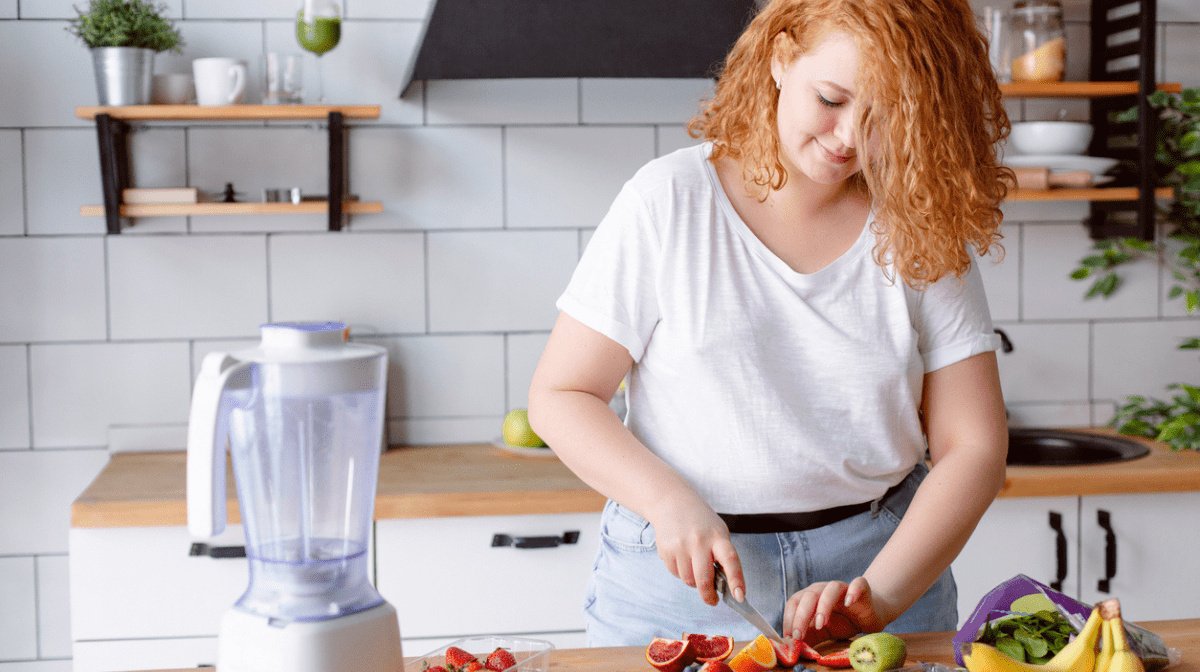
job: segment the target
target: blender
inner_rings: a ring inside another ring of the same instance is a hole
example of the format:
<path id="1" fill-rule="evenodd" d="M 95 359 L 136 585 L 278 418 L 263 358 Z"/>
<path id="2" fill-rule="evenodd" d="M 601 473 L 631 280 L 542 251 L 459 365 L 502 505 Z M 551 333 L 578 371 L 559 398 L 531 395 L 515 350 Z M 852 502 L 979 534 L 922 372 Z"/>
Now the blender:
<path id="1" fill-rule="evenodd" d="M 194 388 L 188 427 L 187 466 L 188 527 L 193 536 L 210 537 L 223 531 L 226 520 L 225 468 L 227 443 L 234 474 L 249 567 L 249 587 L 220 621 L 217 666 L 221 672 L 401 672 L 403 665 L 397 614 L 369 582 L 367 554 L 382 446 L 387 356 L 383 347 L 349 343 L 344 323 L 270 323 L 262 326 L 260 346 L 246 351 L 210 353 L 204 358 Z"/>

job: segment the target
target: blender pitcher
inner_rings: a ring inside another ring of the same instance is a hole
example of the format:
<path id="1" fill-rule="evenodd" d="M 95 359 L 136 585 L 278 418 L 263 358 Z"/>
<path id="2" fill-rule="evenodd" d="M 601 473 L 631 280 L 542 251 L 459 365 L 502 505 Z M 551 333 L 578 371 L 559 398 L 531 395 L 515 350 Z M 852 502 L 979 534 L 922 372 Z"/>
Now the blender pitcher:
<path id="1" fill-rule="evenodd" d="M 228 441 L 249 563 L 249 587 L 222 620 L 218 638 L 218 668 L 226 672 L 266 672 L 272 670 L 400 670 L 402 663 L 396 610 L 385 602 L 369 581 L 367 556 L 382 443 L 387 358 L 384 348 L 346 342 L 346 326 L 339 323 L 282 323 L 263 325 L 260 347 L 236 353 L 210 353 L 203 361 L 194 390 L 188 430 L 188 524 L 192 535 L 209 538 L 223 530 L 225 522 L 225 446 Z"/>

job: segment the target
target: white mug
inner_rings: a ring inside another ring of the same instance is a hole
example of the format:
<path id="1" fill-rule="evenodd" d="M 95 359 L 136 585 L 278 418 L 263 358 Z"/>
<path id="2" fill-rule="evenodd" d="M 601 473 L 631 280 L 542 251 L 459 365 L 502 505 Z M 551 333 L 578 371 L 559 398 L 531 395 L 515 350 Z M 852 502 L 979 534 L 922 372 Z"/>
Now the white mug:
<path id="1" fill-rule="evenodd" d="M 211 57 L 195 59 L 192 63 L 197 102 L 201 106 L 219 106 L 244 102 L 247 80 L 248 67 L 245 62 L 230 58 Z"/>

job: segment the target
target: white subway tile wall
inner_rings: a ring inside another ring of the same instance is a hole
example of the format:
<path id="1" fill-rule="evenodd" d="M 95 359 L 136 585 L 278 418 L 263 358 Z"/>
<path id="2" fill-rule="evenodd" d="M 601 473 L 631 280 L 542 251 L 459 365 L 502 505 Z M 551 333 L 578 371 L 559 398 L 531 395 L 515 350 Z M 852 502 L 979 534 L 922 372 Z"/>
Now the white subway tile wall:
<path id="1" fill-rule="evenodd" d="M 186 341 L 161 340 L 146 342 L 109 342 L 30 345 L 30 389 L 32 412 L 32 444 L 36 448 L 104 447 L 109 426 L 173 422 L 186 422 L 190 395 L 188 345 Z"/>
<path id="2" fill-rule="evenodd" d="M 0 632 L 0 660 L 34 659 L 38 657 L 37 644 L 37 614 L 35 571 L 35 556 L 19 557 L 0 557 L 0 620 L 5 626 Z"/>
<path id="3" fill-rule="evenodd" d="M 72 653 L 72 644 L 70 624 L 70 612 L 68 555 L 36 555 L 36 568 L 38 607 L 38 644 L 40 656 L 46 658 L 70 658 Z"/>
<path id="4" fill-rule="evenodd" d="M 579 98 L 580 80 L 573 78 L 514 78 L 499 80 L 437 80 L 427 82 L 425 92 L 427 113 L 426 122 L 431 125 L 462 125 L 466 124 L 515 125 L 573 124 L 579 123 Z"/>
<path id="5" fill-rule="evenodd" d="M 17 130 L 2 130 L 0 134 L 0 236 L 19 235 L 24 234 L 24 199 L 22 177 L 22 133 Z"/>
<path id="6" fill-rule="evenodd" d="M 271 321 L 291 321 L 332 319 L 349 324 L 356 334 L 388 333 L 424 333 L 426 327 L 424 235 L 417 233 L 362 233 L 342 236 L 321 234 L 281 235 L 271 237 L 269 253 Z"/>
<path id="7" fill-rule="evenodd" d="M 349 122 L 350 192 L 384 205 L 380 214 L 351 217 L 346 231 L 329 233 L 323 216 L 166 217 L 137 220 L 119 236 L 105 236 L 104 218 L 80 216 L 80 206 L 102 203 L 95 126 L 75 115 L 75 107 L 97 102 L 90 54 L 66 29 L 76 0 L 0 0 L 0 60 L 22 65 L 0 69 L 0 384 L 0 672 L 68 672 L 71 654 L 66 563 L 70 504 L 117 450 L 181 449 L 194 373 L 206 352 L 250 348 L 262 321 L 335 318 L 351 323 L 353 338 L 384 345 L 390 353 L 387 438 L 394 443 L 424 444 L 495 441 L 505 411 L 526 404 L 529 381 L 556 315 L 554 305 L 590 235 L 624 182 L 648 160 L 697 143 L 684 128 L 702 100 L 712 94 L 712 80 L 570 79 L 405 82 L 430 1 L 358 0 L 347 2 L 342 44 L 320 60 L 329 102 L 381 105 L 380 119 Z M 1117 296 L 1084 300 L 1087 284 L 1066 278 L 1088 246 L 1085 203 L 1007 203 L 1003 262 L 981 267 L 994 319 L 1013 341 L 1015 351 L 999 358 L 1012 423 L 1029 426 L 1104 424 L 1127 394 L 1167 395 L 1165 386 L 1200 369 L 1195 353 L 1174 348 L 1184 337 L 1200 335 L 1200 320 L 1167 296 L 1172 280 L 1152 263 L 1134 265 Z M 136 124 L 130 139 L 135 186 L 192 186 L 218 193 L 230 182 L 241 200 L 260 201 L 263 188 L 299 186 L 307 193 L 326 194 L 326 135 L 321 123 L 175 122 Z M 227 55 L 246 60 L 254 74 L 247 101 L 258 102 L 258 56 L 266 50 L 298 51 L 293 34 L 297 0 L 168 0 L 185 40 L 182 52 L 157 55 L 156 72 L 189 72 L 192 58 Z M 1166 80 L 1199 86 L 1200 6 L 1191 0 L 1159 0 L 1159 71 Z M 1067 1 L 1071 73 L 1082 76 L 1087 50 L 1087 1 Z M 1038 119 L 1065 109 L 1072 119 L 1087 117 L 1083 101 L 1008 100 L 1014 119 Z M 318 60 L 305 54 L 306 98 L 315 102 Z M 974 8 L 1009 5 L 1008 0 L 973 0 Z"/>
<path id="8" fill-rule="evenodd" d="M 0 300 L 5 316 L 0 322 L 0 342 L 22 342 L 100 340 L 106 339 L 105 246 L 103 237 L 35 237 L 13 236 L 0 238 Z"/>
<path id="9" fill-rule="evenodd" d="M 508 228 L 571 228 L 594 227 L 606 212 L 623 184 L 643 165 L 655 156 L 653 126 L 591 126 L 509 127 L 505 135 L 505 191 Z"/>
<path id="10" fill-rule="evenodd" d="M 26 449 L 30 447 L 27 347 L 20 345 L 2 345 L 0 349 L 0 450 L 15 449 Z"/>

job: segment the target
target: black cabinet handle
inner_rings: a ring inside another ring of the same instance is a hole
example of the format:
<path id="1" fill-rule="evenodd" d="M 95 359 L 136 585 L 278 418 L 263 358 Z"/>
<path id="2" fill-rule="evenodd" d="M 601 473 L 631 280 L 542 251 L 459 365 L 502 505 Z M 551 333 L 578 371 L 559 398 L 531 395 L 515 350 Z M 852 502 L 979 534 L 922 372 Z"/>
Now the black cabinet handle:
<path id="1" fill-rule="evenodd" d="M 1049 586 L 1058 591 L 1062 590 L 1063 582 L 1067 574 L 1067 542 L 1062 523 L 1062 514 L 1052 511 L 1049 514 L 1049 527 L 1056 532 L 1056 578 Z"/>
<path id="2" fill-rule="evenodd" d="M 208 556 L 215 559 L 232 558 L 242 558 L 246 557 L 246 551 L 244 546 L 208 546 L 207 544 L 196 542 L 191 545 L 189 552 L 189 556 Z"/>
<path id="3" fill-rule="evenodd" d="M 1111 579 L 1115 577 L 1117 569 L 1117 548 L 1116 537 L 1111 524 L 1110 512 L 1098 509 L 1097 518 L 1099 526 L 1105 530 L 1105 577 L 1098 581 L 1097 590 L 1103 593 L 1110 593 Z"/>
<path id="4" fill-rule="evenodd" d="M 574 544 L 578 542 L 580 531 L 566 531 L 562 536 L 515 537 L 505 534 L 498 533 L 494 534 L 491 544 L 492 547 L 500 547 L 511 546 L 515 548 L 552 548 L 564 544 Z"/>

